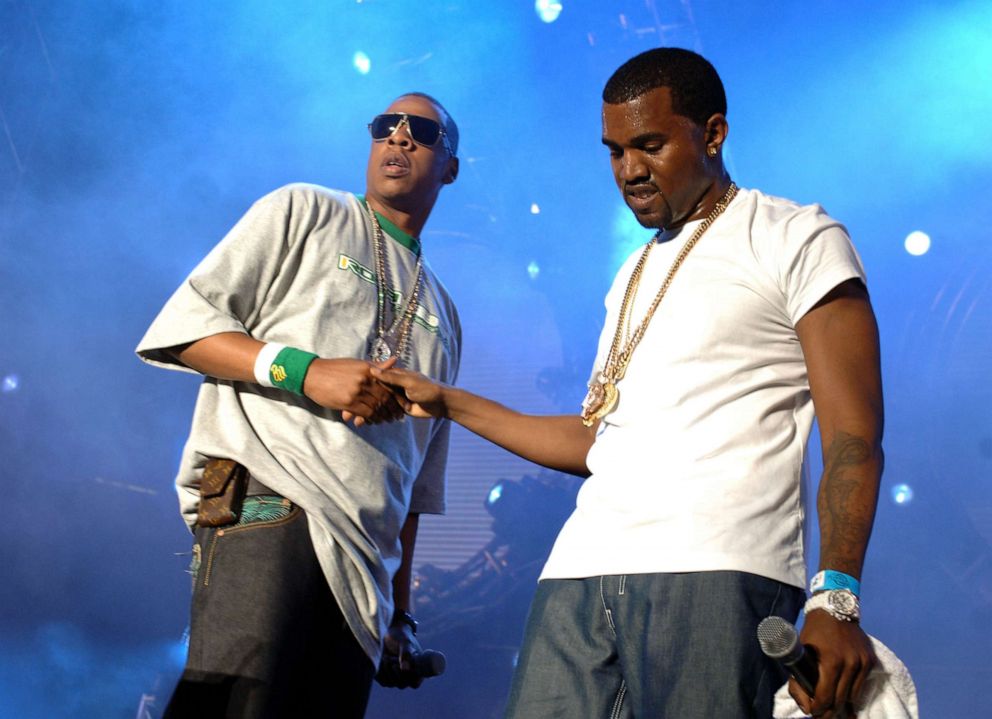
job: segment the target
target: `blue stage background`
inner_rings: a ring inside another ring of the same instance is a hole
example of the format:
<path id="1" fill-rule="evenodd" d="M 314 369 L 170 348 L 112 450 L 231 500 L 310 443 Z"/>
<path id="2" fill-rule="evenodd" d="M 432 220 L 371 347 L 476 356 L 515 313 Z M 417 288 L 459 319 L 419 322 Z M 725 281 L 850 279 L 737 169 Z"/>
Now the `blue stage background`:
<path id="1" fill-rule="evenodd" d="M 441 98 L 461 128 L 461 177 L 443 193 L 423 236 L 426 255 L 458 301 L 466 335 L 461 384 L 521 409 L 542 412 L 574 411 L 580 401 L 602 319 L 602 298 L 622 258 L 647 235 L 631 220 L 613 184 L 598 125 L 601 86 L 620 62 L 649 47 L 670 43 L 699 50 L 717 66 L 728 90 L 730 133 L 727 158 L 736 182 L 804 202 L 819 202 L 847 225 L 864 259 L 882 334 L 887 417 L 884 487 L 864 578 L 865 627 L 895 650 L 913 672 L 925 717 L 985 717 L 983 687 L 992 682 L 992 436 L 990 364 L 992 349 L 992 148 L 985 135 L 992 99 L 992 5 L 978 1 L 747 2 L 671 0 L 561 1 L 560 16 L 543 18 L 531 0 L 410 2 L 381 0 L 280 3 L 245 0 L 190 4 L 129 1 L 0 0 L 0 487 L 5 522 L 0 523 L 0 717 L 156 718 L 181 666 L 188 597 L 189 536 L 177 515 L 171 484 L 196 391 L 196 379 L 141 366 L 132 349 L 169 293 L 257 197 L 286 182 L 304 181 L 362 191 L 369 119 L 403 91 L 422 90 Z M 415 692 L 376 690 L 369 716 L 498 717 L 527 598 L 516 591 L 497 641 L 484 631 L 499 600 L 467 628 L 432 637 L 452 661 L 448 673 Z M 535 475 L 536 469 L 458 430 L 451 453 L 450 516 L 425 520 L 417 568 L 436 583 L 452 580 L 497 539 L 484 503 L 493 483 Z M 912 232 L 928 235 L 928 252 L 906 251 Z"/>

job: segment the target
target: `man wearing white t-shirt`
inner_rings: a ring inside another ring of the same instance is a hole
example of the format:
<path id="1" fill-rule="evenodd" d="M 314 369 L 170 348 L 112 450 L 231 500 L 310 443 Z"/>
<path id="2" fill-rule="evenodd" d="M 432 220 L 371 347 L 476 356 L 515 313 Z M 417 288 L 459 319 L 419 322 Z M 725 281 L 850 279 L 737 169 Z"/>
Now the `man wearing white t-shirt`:
<path id="1" fill-rule="evenodd" d="M 588 477 L 545 565 L 533 603 L 507 712 L 509 717 L 769 717 L 783 669 L 762 655 L 754 634 L 759 621 L 773 613 L 794 622 L 806 599 L 803 533 L 805 510 L 800 473 L 814 412 L 819 421 L 825 464 L 818 497 L 822 551 L 800 640 L 819 656 L 819 677 L 813 699 L 794 683 L 791 691 L 804 709 L 818 716 L 839 716 L 857 698 L 875 658 L 859 622 L 859 581 L 874 514 L 882 465 L 882 405 L 877 330 L 860 261 L 843 227 L 815 206 L 805 206 L 735 186 L 721 162 L 727 131 L 725 90 L 709 62 L 687 50 L 660 48 L 640 54 L 616 71 L 603 92 L 603 138 L 621 194 L 641 224 L 660 232 L 622 266 L 606 299 L 606 318 L 589 390 L 579 416 L 530 416 L 401 369 L 372 372 L 395 387 L 406 410 L 417 416 L 445 416 L 533 462 Z"/>

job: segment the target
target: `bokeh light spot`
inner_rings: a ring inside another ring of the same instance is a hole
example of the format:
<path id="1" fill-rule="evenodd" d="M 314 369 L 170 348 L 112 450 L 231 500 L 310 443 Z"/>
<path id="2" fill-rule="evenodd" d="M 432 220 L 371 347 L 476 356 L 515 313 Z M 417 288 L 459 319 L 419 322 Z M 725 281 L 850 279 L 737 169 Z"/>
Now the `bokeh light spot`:
<path id="1" fill-rule="evenodd" d="M 9 393 L 16 391 L 20 385 L 20 378 L 15 374 L 10 374 L 5 376 L 0 384 L 0 392 Z"/>
<path id="2" fill-rule="evenodd" d="M 891 494 L 893 502 L 898 505 L 906 505 L 912 501 L 914 494 L 912 488 L 906 484 L 899 484 L 892 487 Z"/>
<path id="3" fill-rule="evenodd" d="M 361 75 L 366 75 L 370 72 L 371 66 L 371 60 L 367 54 L 361 51 L 357 51 L 353 57 L 353 66 Z"/>
<path id="4" fill-rule="evenodd" d="M 535 10 L 540 19 L 546 23 L 552 23 L 558 18 L 562 10 L 562 3 L 557 0 L 536 0 L 535 5 Z"/>
<path id="5" fill-rule="evenodd" d="M 930 249 L 931 241 L 930 236 L 921 231 L 912 231 L 906 238 L 904 244 L 906 250 L 910 255 L 919 256 L 924 254 Z"/>

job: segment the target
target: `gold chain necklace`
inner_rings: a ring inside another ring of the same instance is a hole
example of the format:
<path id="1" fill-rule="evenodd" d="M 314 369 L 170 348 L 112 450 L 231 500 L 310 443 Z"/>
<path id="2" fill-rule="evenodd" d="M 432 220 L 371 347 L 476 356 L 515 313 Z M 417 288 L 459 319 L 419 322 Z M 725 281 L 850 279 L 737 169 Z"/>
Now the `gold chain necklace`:
<path id="1" fill-rule="evenodd" d="M 384 362 L 395 354 L 402 358 L 407 346 L 414 316 L 418 305 L 423 276 L 422 253 L 418 253 L 416 268 L 416 277 L 410 297 L 403 312 L 397 314 L 389 328 L 385 327 L 385 298 L 388 286 L 383 232 L 373 210 L 366 201 L 365 205 L 369 215 L 373 229 L 373 244 L 376 266 L 377 292 L 377 336 L 370 346 L 369 357 L 375 362 Z M 395 345 L 391 346 L 389 336 L 396 334 Z"/>
<path id="2" fill-rule="evenodd" d="M 588 427 L 611 412 L 616 406 L 619 396 L 617 384 L 624 376 L 632 355 L 642 338 L 656 310 L 671 284 L 676 273 L 702 235 L 724 211 L 737 194 L 739 188 L 732 182 L 723 196 L 708 215 L 681 248 L 643 319 L 631 334 L 630 330 L 633 300 L 636 295 L 647 259 L 659 236 L 661 230 L 646 244 L 630 277 L 621 306 L 616 328 L 605 366 L 588 385 L 588 392 L 582 404 L 581 418 L 584 425 Z M 627 337 L 623 343 L 625 333 Z"/>

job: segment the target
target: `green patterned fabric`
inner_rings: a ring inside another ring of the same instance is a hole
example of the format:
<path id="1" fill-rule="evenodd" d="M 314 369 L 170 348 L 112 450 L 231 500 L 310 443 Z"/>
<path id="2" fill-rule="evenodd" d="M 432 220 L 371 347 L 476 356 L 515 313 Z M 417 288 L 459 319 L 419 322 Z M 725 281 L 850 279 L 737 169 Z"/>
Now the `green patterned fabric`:
<path id="1" fill-rule="evenodd" d="M 191 577 L 192 581 L 195 585 L 201 565 L 202 555 L 202 551 L 199 544 L 194 544 L 193 547 L 192 554 L 188 570 L 187 570 Z"/>
<path id="2" fill-rule="evenodd" d="M 245 525 L 254 523 L 275 521 L 287 517 L 292 509 L 292 504 L 280 496 L 274 495 L 253 495 L 245 498 L 237 525 Z"/>

